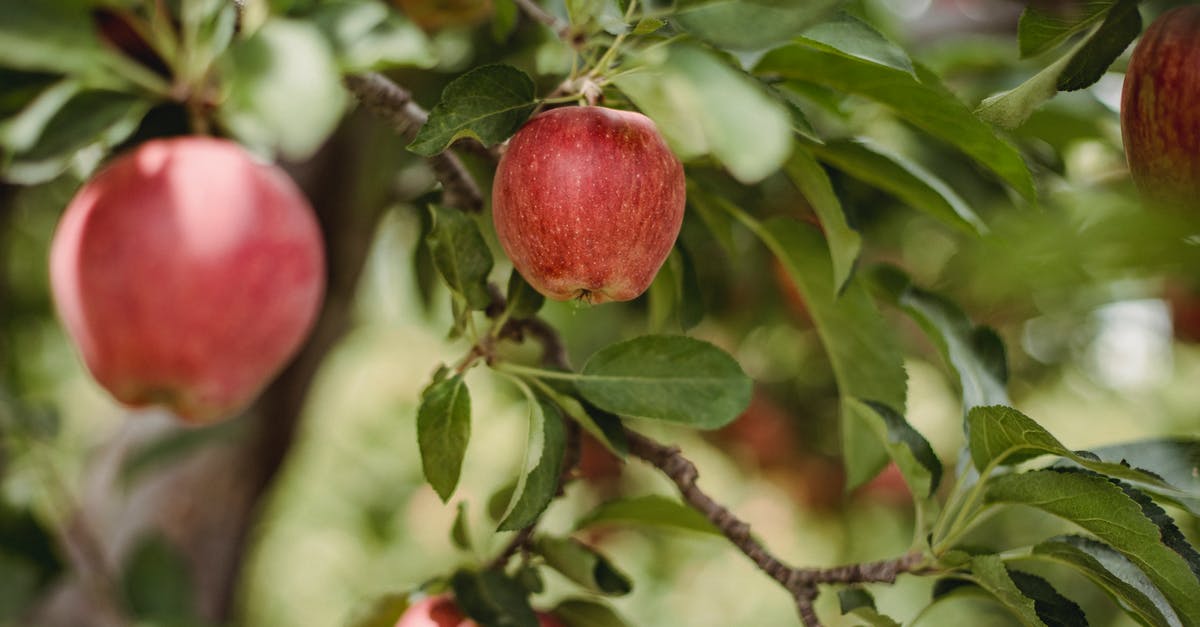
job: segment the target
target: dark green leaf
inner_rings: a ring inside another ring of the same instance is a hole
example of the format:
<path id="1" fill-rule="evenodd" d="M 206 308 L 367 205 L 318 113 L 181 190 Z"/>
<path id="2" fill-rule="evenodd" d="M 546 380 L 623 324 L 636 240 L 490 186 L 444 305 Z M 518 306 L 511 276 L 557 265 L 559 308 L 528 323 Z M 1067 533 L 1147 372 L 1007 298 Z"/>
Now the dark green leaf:
<path id="1" fill-rule="evenodd" d="M 657 125 L 675 153 L 686 161 L 709 153 L 726 166 L 735 178 L 746 183 L 756 182 L 770 175 L 781 166 L 791 150 L 791 117 L 786 107 L 759 82 L 731 66 L 708 50 L 693 44 L 675 44 L 666 49 L 657 49 L 640 55 L 632 62 L 637 71 L 620 74 L 615 80 L 616 85 Z"/>
<path id="2" fill-rule="evenodd" d="M 1042 7 L 1036 3 L 1029 5 L 1021 15 L 1018 26 L 1018 36 L 1021 58 L 1027 58 L 1047 51 L 1062 44 L 1072 35 L 1082 31 L 1100 20 L 1114 3 L 1114 0 L 1089 0 L 1081 2 L 1059 3 L 1045 3 Z"/>
<path id="3" fill-rule="evenodd" d="M 938 348 L 944 360 L 956 372 L 962 394 L 964 414 L 977 406 L 1007 403 L 1007 367 L 1003 345 L 990 329 L 974 326 L 958 306 L 939 295 L 916 288 L 901 270 L 892 266 L 880 265 L 872 273 L 873 283 L 889 302 L 899 307 L 917 322 Z"/>
<path id="4" fill-rule="evenodd" d="M 901 627 L 898 622 L 878 612 L 873 597 L 865 588 L 854 586 L 838 590 L 838 598 L 842 614 L 849 614 L 873 627 Z"/>
<path id="5" fill-rule="evenodd" d="M 1166 627 L 1182 624 L 1174 610 L 1146 574 L 1123 555 L 1106 544 L 1087 537 L 1071 535 L 1053 538 L 1036 545 L 1033 550 L 1033 557 L 1047 560 L 1072 567 L 1095 582 L 1125 610 L 1140 623 L 1149 627 Z"/>
<path id="6" fill-rule="evenodd" d="M 777 218 L 761 224 L 758 235 L 783 264 L 794 284 L 799 288 L 829 357 L 842 400 L 842 443 L 849 487 L 857 486 L 875 476 L 887 462 L 888 454 L 872 420 L 867 420 L 855 408 L 854 399 L 867 399 L 890 408 L 899 416 L 905 407 L 906 379 L 901 353 L 894 334 L 883 319 L 863 284 L 852 279 L 840 295 L 835 291 L 828 251 L 818 231 L 793 220 Z"/>
<path id="7" fill-rule="evenodd" d="M 830 15 L 844 0 L 807 0 L 803 2 L 761 2 L 729 0 L 694 3 L 678 11 L 672 21 L 682 29 L 721 48 L 741 50 L 761 50 L 787 41 Z"/>
<path id="8" fill-rule="evenodd" d="M 1125 464 L 1102 461 L 1086 451 L 1081 453 L 1069 450 L 1035 421 L 1012 408 L 1000 406 L 976 407 L 970 411 L 967 418 L 970 451 L 977 468 L 981 470 L 988 464 L 1014 464 L 1045 454 L 1057 455 L 1077 465 L 1099 473 L 1153 488 L 1155 493 L 1172 499 L 1185 500 L 1193 496 L 1172 486 L 1156 475 Z"/>
<path id="9" fill-rule="evenodd" d="M 588 433 L 600 442 L 616 456 L 623 459 L 629 450 L 624 428 L 618 416 L 599 408 L 582 398 L 574 385 L 568 381 L 540 382 L 539 390 L 550 399 Z"/>
<path id="10" fill-rule="evenodd" d="M 612 609 L 606 605 L 590 599 L 574 598 L 562 601 L 552 610 L 552 614 L 561 620 L 569 627 L 629 627 L 627 623 Z"/>
<path id="11" fill-rule="evenodd" d="M 919 65 L 915 67 L 916 79 L 909 73 L 831 52 L 801 43 L 795 43 L 775 49 L 763 57 L 755 68 L 755 72 L 815 83 L 840 91 L 870 98 L 888 106 L 899 116 L 925 131 L 955 146 L 995 173 L 1028 200 L 1033 200 L 1036 194 L 1030 172 L 1019 152 L 988 125 L 976 117 L 930 70 Z"/>
<path id="12" fill-rule="evenodd" d="M 464 297 L 470 308 L 482 311 L 492 302 L 487 286 L 487 280 L 493 266 L 491 253 L 475 221 L 469 216 L 458 210 L 430 204 L 433 221 L 427 241 L 435 265 L 452 291 Z"/>
<path id="13" fill-rule="evenodd" d="M 625 524 L 656 526 L 669 529 L 690 531 L 720 536 L 721 532 L 701 513 L 675 500 L 663 496 L 650 495 L 640 497 L 612 500 L 602 503 L 577 522 L 576 530 L 598 525 Z"/>
<path id="14" fill-rule="evenodd" d="M 875 424 L 878 437 L 884 442 L 891 458 L 895 460 L 906 482 L 914 495 L 922 498 L 932 496 L 940 482 L 943 467 L 927 440 L 898 413 L 885 404 L 877 402 L 851 399 L 852 410 L 864 420 Z"/>
<path id="15" fill-rule="evenodd" d="M 1117 0 L 1106 16 L 1104 21 L 1096 32 L 1089 36 L 1081 48 L 1071 56 L 1071 60 L 1059 75 L 1057 86 L 1060 91 L 1071 91 L 1085 88 L 1093 84 L 1101 78 L 1109 67 L 1141 32 L 1142 26 L 1137 0 Z"/>
<path id="16" fill-rule="evenodd" d="M 340 82 L 340 74 L 332 48 L 320 31 L 312 23 L 272 18 L 250 37 L 239 42 L 228 50 L 223 59 L 221 77 L 226 83 L 228 94 L 218 110 L 218 115 L 228 129 L 243 142 L 249 145 L 278 151 L 290 159 L 301 160 L 311 155 L 326 139 L 341 119 L 346 103 L 346 93 Z"/>
<path id="17" fill-rule="evenodd" d="M 912 61 L 904 50 L 865 22 L 847 13 L 839 13 L 836 17 L 807 29 L 800 35 L 800 39 L 832 52 L 867 61 L 909 73 L 914 73 Z"/>
<path id="18" fill-rule="evenodd" d="M 1049 582 L 1038 576 L 1009 568 L 1009 576 L 1022 594 L 1034 600 L 1034 607 L 1038 617 L 1047 625 L 1053 627 L 1088 627 L 1085 614 L 1078 605 L 1055 590 Z"/>
<path id="19" fill-rule="evenodd" d="M 514 269 L 511 274 L 507 287 L 507 308 L 512 319 L 526 319 L 534 317 L 541 308 L 545 301 L 545 297 L 537 291 Z"/>
<path id="20" fill-rule="evenodd" d="M 443 502 L 448 501 L 458 483 L 471 429 L 471 413 L 469 392 L 460 374 L 435 384 L 427 390 L 419 408 L 417 420 L 418 440 L 425 477 Z"/>
<path id="21" fill-rule="evenodd" d="M 0 66 L 22 70 L 45 71 L 76 75 L 101 75 L 106 59 L 111 53 L 101 44 L 91 20 L 87 2 L 83 0 L 51 0 L 25 1 L 17 0 L 0 3 Z"/>
<path id="22" fill-rule="evenodd" d="M 322 3 L 309 17 L 323 32 L 333 45 L 340 66 L 344 72 L 358 72 L 406 65 L 430 68 L 436 61 L 430 41 L 416 25 L 391 11 L 383 3 L 371 2 Z"/>
<path id="23" fill-rule="evenodd" d="M 1200 440 L 1188 438 L 1165 438 L 1138 441 L 1096 448 L 1089 451 L 1102 461 L 1144 470 L 1160 478 L 1174 489 L 1164 491 L 1159 485 L 1145 483 L 1133 477 L 1125 477 L 1139 488 L 1156 496 L 1162 496 L 1186 509 L 1196 516 L 1200 516 Z"/>
<path id="24" fill-rule="evenodd" d="M 712 344 L 684 336 L 645 336 L 606 347 L 594 354 L 583 367 L 576 386 L 583 397 L 600 408 L 616 414 L 682 423 L 701 429 L 719 428 L 735 419 L 749 404 L 752 382 L 733 358 Z"/>
<path id="25" fill-rule="evenodd" d="M 458 548 L 465 551 L 472 551 L 472 543 L 470 537 L 467 517 L 466 504 L 463 500 L 457 504 L 455 519 L 451 531 L 451 539 L 453 544 Z"/>
<path id="26" fill-rule="evenodd" d="M 539 536 L 534 543 L 534 550 L 545 558 L 547 565 L 590 592 L 607 595 L 619 596 L 627 594 L 632 590 L 632 585 L 628 577 L 613 566 L 605 557 L 595 550 L 572 538 L 562 538 L 547 536 Z"/>
<path id="27" fill-rule="evenodd" d="M 507 511 L 498 526 L 499 530 L 519 530 L 533 523 L 546 508 L 557 492 L 566 442 L 566 436 L 563 418 L 557 407 L 551 403 L 538 400 L 530 402 L 529 428 L 523 464 Z"/>
<path id="28" fill-rule="evenodd" d="M 806 146 L 817 158 L 857 179 L 890 193 L 911 207 L 925 213 L 946 224 L 976 236 L 986 231 L 986 226 L 961 197 L 945 182 L 935 174 L 902 155 L 863 140 L 836 140 L 821 144 L 811 143 Z"/>
<path id="29" fill-rule="evenodd" d="M 30 510 L 13 508 L 0 499 L 0 559 L 12 563 L 15 572 L 19 570 L 22 578 L 20 583 L 14 578 L 12 590 L 0 593 L 0 619 L 6 616 L 5 609 L 16 610 L 18 602 L 32 600 L 26 593 L 33 594 L 51 583 L 62 572 L 64 565 L 51 530 L 41 523 Z"/>
<path id="30" fill-rule="evenodd" d="M 451 581 L 454 597 L 459 606 L 468 616 L 481 624 L 490 627 L 538 627 L 539 621 L 528 601 L 526 589 L 518 582 L 510 578 L 500 571 L 490 570 L 475 572 L 460 570 L 452 576 Z"/>
<path id="31" fill-rule="evenodd" d="M 446 86 L 437 105 L 431 110 L 428 120 L 408 147 L 412 151 L 423 156 L 431 156 L 444 150 L 459 138 L 472 137 L 489 146 L 500 143 L 512 135 L 527 119 L 535 107 L 534 82 L 523 72 L 509 65 L 495 64 L 478 67 L 460 76 Z"/>
<path id="32" fill-rule="evenodd" d="M 861 250 L 861 236 L 848 224 L 840 202 L 825 171 L 809 152 L 801 149 L 795 151 L 785 166 L 788 176 L 801 192 L 820 220 L 830 250 L 835 291 L 840 292 L 850 277 Z"/>
<path id="33" fill-rule="evenodd" d="M 975 556 L 970 564 L 973 580 L 986 590 L 1026 626 L 1039 627 L 1044 624 L 1037 613 L 1034 600 L 1023 594 L 1011 577 L 1009 571 L 999 556 L 992 554 Z"/>
<path id="34" fill-rule="evenodd" d="M 1200 558 L 1166 516 L 1143 495 L 1095 473 L 1061 469 L 1050 469 L 995 477 L 988 482 L 984 500 L 990 504 L 1006 503 L 1030 506 L 1075 523 L 1122 553 L 1149 577 L 1178 612 L 1185 625 L 1195 625 L 1200 619 L 1200 579 L 1195 572 Z"/>
<path id="35" fill-rule="evenodd" d="M 189 565 L 184 556 L 164 538 L 158 535 L 149 535 L 141 539 L 135 547 L 126 562 L 121 579 L 123 592 L 133 614 L 139 618 L 161 623 L 176 625 L 198 623 L 192 597 L 192 583 Z"/>
<path id="36" fill-rule="evenodd" d="M 0 624 L 15 625 L 37 598 L 40 586 L 39 581 L 39 565 L 28 560 L 12 555 L 0 547 L 0 571 L 3 575 L 4 586 L 0 586 Z"/>

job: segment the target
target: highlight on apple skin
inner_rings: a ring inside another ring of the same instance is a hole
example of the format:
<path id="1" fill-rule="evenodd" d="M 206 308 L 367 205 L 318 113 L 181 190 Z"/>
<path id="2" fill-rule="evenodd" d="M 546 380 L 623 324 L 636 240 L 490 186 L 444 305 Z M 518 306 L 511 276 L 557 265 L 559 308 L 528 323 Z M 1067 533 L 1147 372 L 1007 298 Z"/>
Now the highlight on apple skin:
<path id="1" fill-rule="evenodd" d="M 1126 74 L 1121 101 L 1121 128 L 1130 171 L 1142 197 L 1156 205 L 1185 210 L 1200 209 L 1200 65 L 1200 5 L 1187 5 L 1164 12 L 1147 28 L 1134 51 Z"/>
<path id="2" fill-rule="evenodd" d="M 552 109 L 534 117 L 514 135 L 500 161 L 493 185 L 493 217 L 499 240 L 518 271 L 541 293 L 555 300 L 579 300 L 593 304 L 631 300 L 645 291 L 670 253 L 682 224 L 686 194 L 683 168 L 650 119 L 639 113 L 591 106 Z"/>
<path id="3" fill-rule="evenodd" d="M 448 593 L 424 598 L 408 607 L 394 627 L 479 627 L 476 622 L 468 618 L 457 606 L 453 598 Z M 566 627 L 556 618 L 543 612 L 537 612 L 539 627 Z"/>
<path id="4" fill-rule="evenodd" d="M 93 377 L 121 403 L 134 407 L 162 404 L 188 423 L 203 424 L 226 418 L 247 406 L 297 351 L 315 322 L 325 291 L 325 261 L 321 235 L 312 207 L 291 179 L 277 167 L 256 161 L 236 143 L 213 138 L 185 137 L 147 142 L 114 160 L 80 189 L 65 211 L 51 243 L 50 279 L 57 310 L 68 334 Z"/>

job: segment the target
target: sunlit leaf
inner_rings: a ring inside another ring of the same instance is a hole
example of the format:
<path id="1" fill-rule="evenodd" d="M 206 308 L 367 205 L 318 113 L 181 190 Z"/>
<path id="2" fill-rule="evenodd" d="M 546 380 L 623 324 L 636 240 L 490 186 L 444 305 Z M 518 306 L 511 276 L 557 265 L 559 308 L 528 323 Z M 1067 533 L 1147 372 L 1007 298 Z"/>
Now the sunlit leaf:
<path id="1" fill-rule="evenodd" d="M 470 434 L 471 407 L 469 392 L 460 374 L 431 385 L 423 396 L 417 418 L 417 433 L 423 468 L 427 480 L 442 500 L 447 501 L 457 485 Z"/>

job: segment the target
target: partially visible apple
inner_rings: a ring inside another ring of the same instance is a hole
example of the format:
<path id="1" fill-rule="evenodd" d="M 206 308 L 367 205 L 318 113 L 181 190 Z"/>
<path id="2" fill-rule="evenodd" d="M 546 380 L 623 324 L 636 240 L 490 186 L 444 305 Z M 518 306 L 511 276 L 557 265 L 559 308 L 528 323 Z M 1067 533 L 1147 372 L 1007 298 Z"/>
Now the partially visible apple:
<path id="1" fill-rule="evenodd" d="M 412 21 L 425 31 L 434 31 L 453 26 L 470 26 L 486 20 L 492 14 L 492 0 L 391 0 Z"/>
<path id="2" fill-rule="evenodd" d="M 589 106 L 552 109 L 534 117 L 513 137 L 497 168 L 493 189 L 494 223 L 501 243 L 516 268 L 535 289 L 554 300 L 578 300 L 594 304 L 633 299 L 645 291 L 670 253 L 682 223 L 686 195 L 683 168 L 650 119 L 639 113 Z"/>
<path id="3" fill-rule="evenodd" d="M 1200 4 L 1173 8 L 1159 16 L 1146 30 L 1134 51 L 1125 78 L 1121 106 L 1121 124 L 1126 154 L 1133 179 L 1144 198 L 1155 204 L 1175 209 L 1200 210 L 1200 67 Z"/>
<path id="4" fill-rule="evenodd" d="M 446 593 L 425 598 L 410 606 L 396 623 L 395 627 L 479 627 L 476 622 L 468 618 L 457 606 L 453 598 Z M 540 627 L 565 627 L 562 622 L 553 616 L 543 612 L 537 612 Z"/>
<path id="5" fill-rule="evenodd" d="M 325 265 L 321 234 L 311 206 L 291 179 L 279 168 L 255 160 L 234 142 L 210 138 L 188 137 L 148 142 L 114 160 L 80 189 L 65 211 L 51 244 L 51 284 L 58 312 L 81 357 L 97 381 L 119 401 L 133 407 L 162 404 L 190 423 L 211 423 L 245 407 L 296 352 L 315 321 L 324 293 Z"/>

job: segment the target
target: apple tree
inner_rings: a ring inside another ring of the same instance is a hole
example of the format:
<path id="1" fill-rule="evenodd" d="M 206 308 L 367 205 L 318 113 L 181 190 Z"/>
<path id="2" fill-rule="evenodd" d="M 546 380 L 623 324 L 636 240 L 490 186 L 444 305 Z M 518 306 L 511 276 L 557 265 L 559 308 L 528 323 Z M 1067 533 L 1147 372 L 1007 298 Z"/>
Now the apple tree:
<path id="1" fill-rule="evenodd" d="M 857 624 L 1200 625 L 1200 446 L 1195 389 L 1200 331 L 1200 6 L 1136 0 L 1041 1 L 753 0 L 0 0 L 0 599 L 0 625 L 354 624 L 367 626 L 618 627 L 625 625 Z"/>

